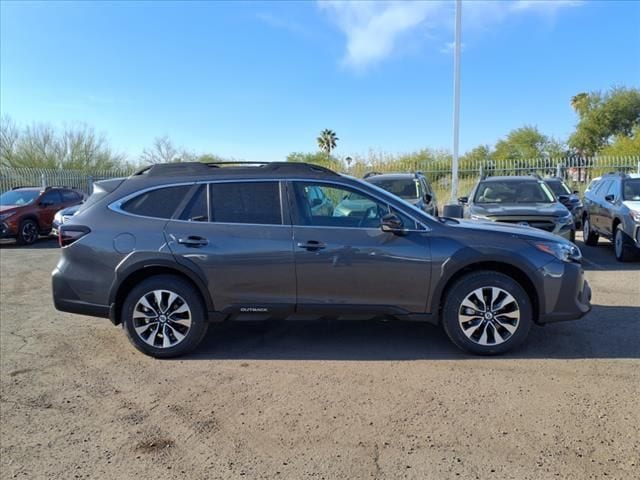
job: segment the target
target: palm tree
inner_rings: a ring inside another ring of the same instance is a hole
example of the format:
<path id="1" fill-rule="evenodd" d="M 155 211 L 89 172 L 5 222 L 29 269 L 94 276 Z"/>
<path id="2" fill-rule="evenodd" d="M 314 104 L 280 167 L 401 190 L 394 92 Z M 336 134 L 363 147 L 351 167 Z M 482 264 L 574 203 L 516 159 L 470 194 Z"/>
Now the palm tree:
<path id="1" fill-rule="evenodd" d="M 324 152 L 330 157 L 332 150 L 336 148 L 337 142 L 339 139 L 334 131 L 329 129 L 325 129 L 321 131 L 320 135 L 317 139 L 318 147 L 319 145 L 320 150 Z"/>
<path id="2" fill-rule="evenodd" d="M 589 94 L 584 92 L 583 92 L 576 95 L 571 98 L 571 106 L 576 113 L 580 116 L 584 113 L 588 106 L 589 98 Z"/>

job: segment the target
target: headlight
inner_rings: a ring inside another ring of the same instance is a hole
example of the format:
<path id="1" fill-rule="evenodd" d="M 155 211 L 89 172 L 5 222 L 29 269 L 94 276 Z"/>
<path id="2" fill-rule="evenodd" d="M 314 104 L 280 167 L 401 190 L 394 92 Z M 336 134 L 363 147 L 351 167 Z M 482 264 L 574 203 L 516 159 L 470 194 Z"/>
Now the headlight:
<path id="1" fill-rule="evenodd" d="M 492 220 L 488 217 L 484 215 L 475 214 L 471 214 L 470 217 L 471 221 L 472 220 L 490 221 Z"/>
<path id="2" fill-rule="evenodd" d="M 14 215 L 17 212 L 7 212 L 9 213 L 0 214 L 0 221 L 3 221 L 8 218 Z"/>
<path id="3" fill-rule="evenodd" d="M 62 223 L 63 223 L 62 215 L 62 211 L 58 211 L 54 216 L 54 221 L 55 221 L 61 224 Z"/>
<path id="4" fill-rule="evenodd" d="M 558 218 L 560 224 L 565 224 L 573 223 L 573 216 L 570 212 L 566 215 Z"/>
<path id="5" fill-rule="evenodd" d="M 630 211 L 630 215 L 634 222 L 640 222 L 640 211 L 636 211 L 632 210 Z"/>
<path id="6" fill-rule="evenodd" d="M 580 250 L 577 246 L 556 242 L 531 242 L 532 245 L 541 251 L 547 253 L 564 262 L 580 262 L 582 258 Z"/>

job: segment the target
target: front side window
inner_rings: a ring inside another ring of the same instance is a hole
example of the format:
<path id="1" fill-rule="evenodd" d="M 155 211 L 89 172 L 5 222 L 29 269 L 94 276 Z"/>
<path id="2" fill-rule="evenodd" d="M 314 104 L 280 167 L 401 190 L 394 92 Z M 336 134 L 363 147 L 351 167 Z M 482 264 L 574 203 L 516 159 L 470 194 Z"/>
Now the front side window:
<path id="1" fill-rule="evenodd" d="M 143 193 L 124 203 L 121 208 L 126 212 L 136 215 L 157 218 L 170 219 L 174 214 L 188 192 L 191 188 L 191 185 L 176 186 L 160 188 Z"/>
<path id="2" fill-rule="evenodd" d="M 322 184 L 312 184 L 301 182 L 295 182 L 294 187 L 297 209 L 297 224 L 312 226 L 355 228 L 379 228 L 382 217 L 389 213 L 396 213 L 402 220 L 405 228 L 416 229 L 416 222 L 409 217 L 394 210 L 388 205 L 360 192 L 345 187 Z M 323 199 L 321 203 L 314 199 L 316 191 L 319 190 Z"/>
<path id="3" fill-rule="evenodd" d="M 548 181 L 544 183 L 553 191 L 553 192 L 556 196 L 565 195 L 571 195 L 571 191 L 569 189 L 563 182 L 557 181 Z"/>
<path id="4" fill-rule="evenodd" d="M 282 214 L 280 198 L 280 187 L 279 182 L 245 182 L 213 183 L 210 187 L 210 209 L 212 222 L 278 225 L 282 224 Z"/>
<path id="5" fill-rule="evenodd" d="M 614 199 L 617 199 L 619 196 L 619 188 L 618 190 L 619 185 L 617 181 L 613 180 L 615 181 L 611 181 L 608 189 L 605 194 L 605 196 L 612 195 L 613 195 Z"/>
<path id="6" fill-rule="evenodd" d="M 533 181 L 526 182 L 508 181 L 491 181 L 489 182 L 481 182 L 475 194 L 474 202 L 479 204 L 500 203 L 506 204 L 511 203 L 553 203 L 555 199 L 553 194 L 545 184 Z"/>

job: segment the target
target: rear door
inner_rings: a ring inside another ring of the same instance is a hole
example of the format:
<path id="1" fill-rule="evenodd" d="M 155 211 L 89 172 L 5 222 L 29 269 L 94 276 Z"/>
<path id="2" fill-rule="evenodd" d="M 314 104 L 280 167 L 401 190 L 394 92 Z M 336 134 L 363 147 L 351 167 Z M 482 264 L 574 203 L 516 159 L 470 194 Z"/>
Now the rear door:
<path id="1" fill-rule="evenodd" d="M 179 216 L 168 222 L 166 229 L 168 244 L 178 261 L 189 268 L 198 270 L 206 277 L 210 294 L 216 311 L 232 314 L 250 314 L 285 315 L 293 311 L 296 299 L 292 231 L 287 208 L 283 208 L 281 183 L 277 181 L 233 181 L 199 185 Z"/>
<path id="2" fill-rule="evenodd" d="M 378 314 L 393 313 L 424 313 L 426 305 L 426 297 L 429 290 L 431 257 L 428 230 L 419 230 L 415 220 L 396 211 L 386 203 L 370 196 L 367 192 L 337 183 L 313 181 L 293 181 L 288 184 L 289 198 L 293 208 L 292 212 L 299 313 L 357 313 Z M 388 212 L 398 213 L 409 231 L 403 236 L 383 232 L 380 227 L 380 219 Z M 312 194 L 319 188 L 335 207 L 332 211 L 318 212 L 313 209 Z"/>

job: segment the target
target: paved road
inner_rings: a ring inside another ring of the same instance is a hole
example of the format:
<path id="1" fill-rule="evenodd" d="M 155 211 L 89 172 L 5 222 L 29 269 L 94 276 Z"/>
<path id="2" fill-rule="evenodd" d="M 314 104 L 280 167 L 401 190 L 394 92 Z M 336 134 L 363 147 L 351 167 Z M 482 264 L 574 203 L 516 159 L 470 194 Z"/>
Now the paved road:
<path id="1" fill-rule="evenodd" d="M 40 242 L 35 249 L 0 245 L 0 470 L 3 478 L 292 478 L 413 478 L 418 479 L 481 478 L 545 479 L 550 478 L 637 478 L 640 470 L 640 416 L 637 401 L 640 396 L 640 264 L 617 264 L 610 246 L 584 247 L 586 274 L 594 290 L 594 311 L 583 320 L 534 328 L 524 348 L 503 357 L 487 359 L 468 356 L 453 348 L 440 330 L 430 325 L 394 322 L 284 322 L 228 324 L 213 327 L 199 352 L 181 360 L 158 361 L 143 356 L 129 346 L 122 332 L 107 321 L 55 312 L 49 297 L 49 275 L 59 255 L 54 242 Z"/>

